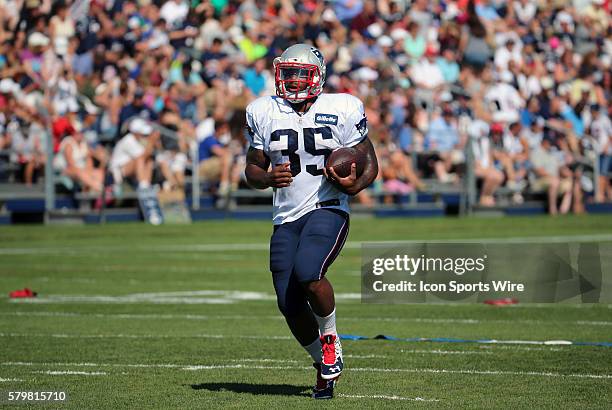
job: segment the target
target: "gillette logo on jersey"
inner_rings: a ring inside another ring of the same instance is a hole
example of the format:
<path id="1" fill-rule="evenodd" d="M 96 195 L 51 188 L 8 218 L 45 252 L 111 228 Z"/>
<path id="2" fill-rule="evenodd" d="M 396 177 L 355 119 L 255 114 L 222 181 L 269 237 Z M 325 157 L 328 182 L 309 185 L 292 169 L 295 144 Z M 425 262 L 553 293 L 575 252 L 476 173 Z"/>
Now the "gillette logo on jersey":
<path id="1" fill-rule="evenodd" d="M 315 123 L 319 124 L 336 125 L 338 124 L 338 117 L 337 115 L 327 114 L 323 114 L 317 113 L 315 116 Z"/>

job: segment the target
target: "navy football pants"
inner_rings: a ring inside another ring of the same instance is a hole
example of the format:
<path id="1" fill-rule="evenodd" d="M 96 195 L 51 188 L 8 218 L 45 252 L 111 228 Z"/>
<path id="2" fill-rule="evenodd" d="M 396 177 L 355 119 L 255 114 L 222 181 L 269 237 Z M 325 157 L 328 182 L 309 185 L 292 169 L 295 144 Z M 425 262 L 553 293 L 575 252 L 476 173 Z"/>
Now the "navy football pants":
<path id="1" fill-rule="evenodd" d="M 295 221 L 274 226 L 274 230 L 270 244 L 270 268 L 277 297 L 278 308 L 286 316 L 293 316 L 302 312 L 309 308 L 304 290 L 301 285 L 310 282 L 320 280 L 325 274 L 328 268 L 340 252 L 348 235 L 349 225 L 349 218 L 348 214 L 340 210 L 328 208 L 321 208 L 310 212 Z"/>

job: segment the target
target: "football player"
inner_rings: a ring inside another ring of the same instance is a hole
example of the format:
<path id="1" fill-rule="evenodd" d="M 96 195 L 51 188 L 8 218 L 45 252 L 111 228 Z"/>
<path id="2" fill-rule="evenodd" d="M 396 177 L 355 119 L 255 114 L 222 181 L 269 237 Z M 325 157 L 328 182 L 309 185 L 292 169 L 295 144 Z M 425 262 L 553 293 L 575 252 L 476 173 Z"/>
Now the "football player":
<path id="1" fill-rule="evenodd" d="M 362 102 L 350 94 L 322 94 L 326 73 L 326 67 L 323 55 L 318 49 L 306 44 L 297 44 L 286 49 L 273 63 L 275 76 L 276 96 L 261 97 L 250 103 L 246 110 L 248 136 L 250 144 L 245 172 L 249 184 L 257 189 L 273 188 L 273 220 L 274 228 L 270 244 L 270 265 L 278 306 L 294 336 L 314 360 L 317 371 L 317 380 L 313 393 L 313 398 L 332 398 L 335 384 L 343 369 L 342 348 L 336 329 L 336 313 L 333 287 L 325 275 L 345 243 L 349 228 L 349 196 L 356 194 L 372 183 L 379 170 L 373 146 L 367 136 L 367 124 Z M 353 147 L 365 155 L 367 160 L 362 175 L 357 177 L 354 162 L 349 176 L 342 178 L 331 167 L 325 168 L 326 159 L 333 150 L 343 147 Z"/>

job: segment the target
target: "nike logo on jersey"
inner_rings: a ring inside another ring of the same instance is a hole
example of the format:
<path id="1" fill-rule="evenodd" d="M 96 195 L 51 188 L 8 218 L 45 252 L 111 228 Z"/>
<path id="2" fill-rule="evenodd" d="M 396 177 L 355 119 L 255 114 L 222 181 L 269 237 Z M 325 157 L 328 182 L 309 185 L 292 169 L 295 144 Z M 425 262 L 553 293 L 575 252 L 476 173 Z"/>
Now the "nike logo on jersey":
<path id="1" fill-rule="evenodd" d="M 317 113 L 315 116 L 315 123 L 319 124 L 336 125 L 337 125 L 338 121 L 338 117 L 337 115 L 327 114 L 323 114 Z"/>

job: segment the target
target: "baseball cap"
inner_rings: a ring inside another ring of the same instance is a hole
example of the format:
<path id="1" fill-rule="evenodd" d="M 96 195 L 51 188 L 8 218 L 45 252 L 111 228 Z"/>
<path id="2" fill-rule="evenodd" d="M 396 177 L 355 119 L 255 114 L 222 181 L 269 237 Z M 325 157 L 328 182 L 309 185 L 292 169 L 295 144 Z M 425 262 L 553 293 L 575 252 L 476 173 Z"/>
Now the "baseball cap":
<path id="1" fill-rule="evenodd" d="M 493 133 L 502 133 L 503 131 L 503 125 L 500 123 L 493 123 L 492 125 L 491 123 L 490 132 Z"/>
<path id="2" fill-rule="evenodd" d="M 384 35 L 380 37 L 379 37 L 377 41 L 378 44 L 382 47 L 391 47 L 393 44 L 393 40 L 388 36 Z"/>
<path id="3" fill-rule="evenodd" d="M 437 54 L 437 48 L 431 44 L 426 47 L 425 54 L 427 56 L 436 56 Z"/>
<path id="4" fill-rule="evenodd" d="M 3 94 L 12 94 L 16 93 L 19 89 L 19 85 L 13 81 L 14 80 L 10 78 L 6 78 L 1 80 L 0 81 L 0 93 Z"/>
<path id="5" fill-rule="evenodd" d="M 49 38 L 43 34 L 39 32 L 34 32 L 29 36 L 28 40 L 28 44 L 30 47 L 45 46 L 49 44 Z"/>

